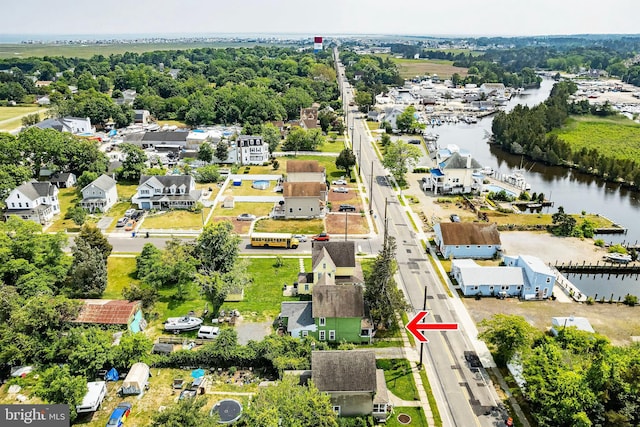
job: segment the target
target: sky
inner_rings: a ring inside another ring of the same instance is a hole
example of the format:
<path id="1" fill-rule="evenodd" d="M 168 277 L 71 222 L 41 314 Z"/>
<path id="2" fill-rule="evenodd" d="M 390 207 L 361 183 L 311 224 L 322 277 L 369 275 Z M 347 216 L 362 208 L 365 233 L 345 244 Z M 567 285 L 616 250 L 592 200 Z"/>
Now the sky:
<path id="1" fill-rule="evenodd" d="M 579 34 L 635 34 L 640 33 L 640 0 L 457 0 L 453 1 L 415 0 L 58 0 L 54 2 L 50 0 L 2 0 L 0 34 L 167 34 L 240 33 L 274 34 L 293 33 L 322 35 L 343 34 L 448 35 L 500 35 L 505 36 Z"/>

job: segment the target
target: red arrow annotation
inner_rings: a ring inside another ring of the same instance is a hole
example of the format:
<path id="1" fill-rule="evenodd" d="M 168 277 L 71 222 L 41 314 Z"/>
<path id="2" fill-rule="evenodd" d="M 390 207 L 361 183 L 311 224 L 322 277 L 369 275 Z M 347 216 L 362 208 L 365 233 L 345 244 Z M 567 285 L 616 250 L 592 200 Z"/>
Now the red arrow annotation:
<path id="1" fill-rule="evenodd" d="M 459 326 L 458 323 L 420 323 L 425 317 L 429 312 L 427 311 L 419 311 L 414 318 L 410 320 L 408 324 L 405 326 L 408 331 L 412 333 L 417 340 L 421 342 L 427 343 L 430 341 L 420 332 L 423 330 L 433 330 L 437 331 L 450 330 L 458 330 Z"/>

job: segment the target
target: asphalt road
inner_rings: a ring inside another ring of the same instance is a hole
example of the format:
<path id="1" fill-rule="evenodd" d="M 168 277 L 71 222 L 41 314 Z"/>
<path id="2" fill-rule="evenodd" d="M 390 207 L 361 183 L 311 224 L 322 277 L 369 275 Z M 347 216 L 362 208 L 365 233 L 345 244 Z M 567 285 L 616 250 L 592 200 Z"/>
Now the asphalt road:
<path id="1" fill-rule="evenodd" d="M 459 318 L 451 303 L 442 283 L 434 272 L 393 189 L 386 178 L 388 172 L 382 166 L 369 139 L 365 120 L 356 118 L 357 108 L 347 106 L 352 98 L 351 89 L 345 89 L 343 93 L 347 114 L 347 124 L 354 146 L 354 151 L 361 169 L 361 175 L 366 186 L 371 185 L 372 208 L 377 218 L 379 230 L 384 230 L 385 212 L 389 236 L 395 237 L 397 246 L 397 259 L 400 283 L 410 304 L 416 312 L 423 309 L 425 290 L 427 294 L 426 306 L 429 312 L 427 322 L 459 323 Z M 431 331 L 424 333 L 429 340 L 424 346 L 424 362 L 443 422 L 444 426 L 468 427 L 473 425 L 484 426 L 505 425 L 501 414 L 490 410 L 500 401 L 488 377 L 480 370 L 472 370 L 464 358 L 464 351 L 474 351 L 467 333 L 461 323 L 460 330 L 443 332 Z"/>

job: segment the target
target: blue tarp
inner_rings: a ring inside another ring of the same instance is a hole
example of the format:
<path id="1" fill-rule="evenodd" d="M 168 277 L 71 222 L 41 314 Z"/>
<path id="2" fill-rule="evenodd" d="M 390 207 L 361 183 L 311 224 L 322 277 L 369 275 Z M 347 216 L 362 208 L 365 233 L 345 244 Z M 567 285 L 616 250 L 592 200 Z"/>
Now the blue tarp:
<path id="1" fill-rule="evenodd" d="M 197 369 L 192 371 L 191 375 L 193 378 L 197 378 L 204 377 L 205 373 L 206 372 L 202 369 Z"/>
<path id="2" fill-rule="evenodd" d="M 111 137 L 116 135 L 117 134 L 117 130 L 115 129 L 113 129 L 109 131 L 108 136 Z"/>
<path id="3" fill-rule="evenodd" d="M 105 374 L 105 381 L 116 381 L 119 379 L 119 375 L 116 369 L 114 368 L 113 368 L 106 373 L 108 374 Z"/>

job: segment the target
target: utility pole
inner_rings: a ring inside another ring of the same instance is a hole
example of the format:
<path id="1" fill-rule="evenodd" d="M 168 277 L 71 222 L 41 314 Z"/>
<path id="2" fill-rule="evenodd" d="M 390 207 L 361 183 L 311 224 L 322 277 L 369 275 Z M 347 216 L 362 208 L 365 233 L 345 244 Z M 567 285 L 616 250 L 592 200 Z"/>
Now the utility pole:
<path id="1" fill-rule="evenodd" d="M 420 357 L 418 367 L 422 367 L 423 365 L 423 354 L 424 344 L 422 341 L 420 344 Z M 426 311 L 427 291 L 427 286 L 425 283 L 424 290 L 423 309 L 423 311 Z"/>
<path id="2" fill-rule="evenodd" d="M 374 162 L 372 159 L 371 165 L 370 176 L 370 180 L 369 199 L 369 213 L 370 215 L 373 213 L 372 206 L 373 192 L 372 194 L 373 176 L 373 170 Z"/>
<path id="3" fill-rule="evenodd" d="M 387 214 L 388 202 L 388 198 L 385 198 L 385 202 L 384 221 L 384 235 L 383 246 L 386 248 L 388 236 L 388 221 Z"/>

